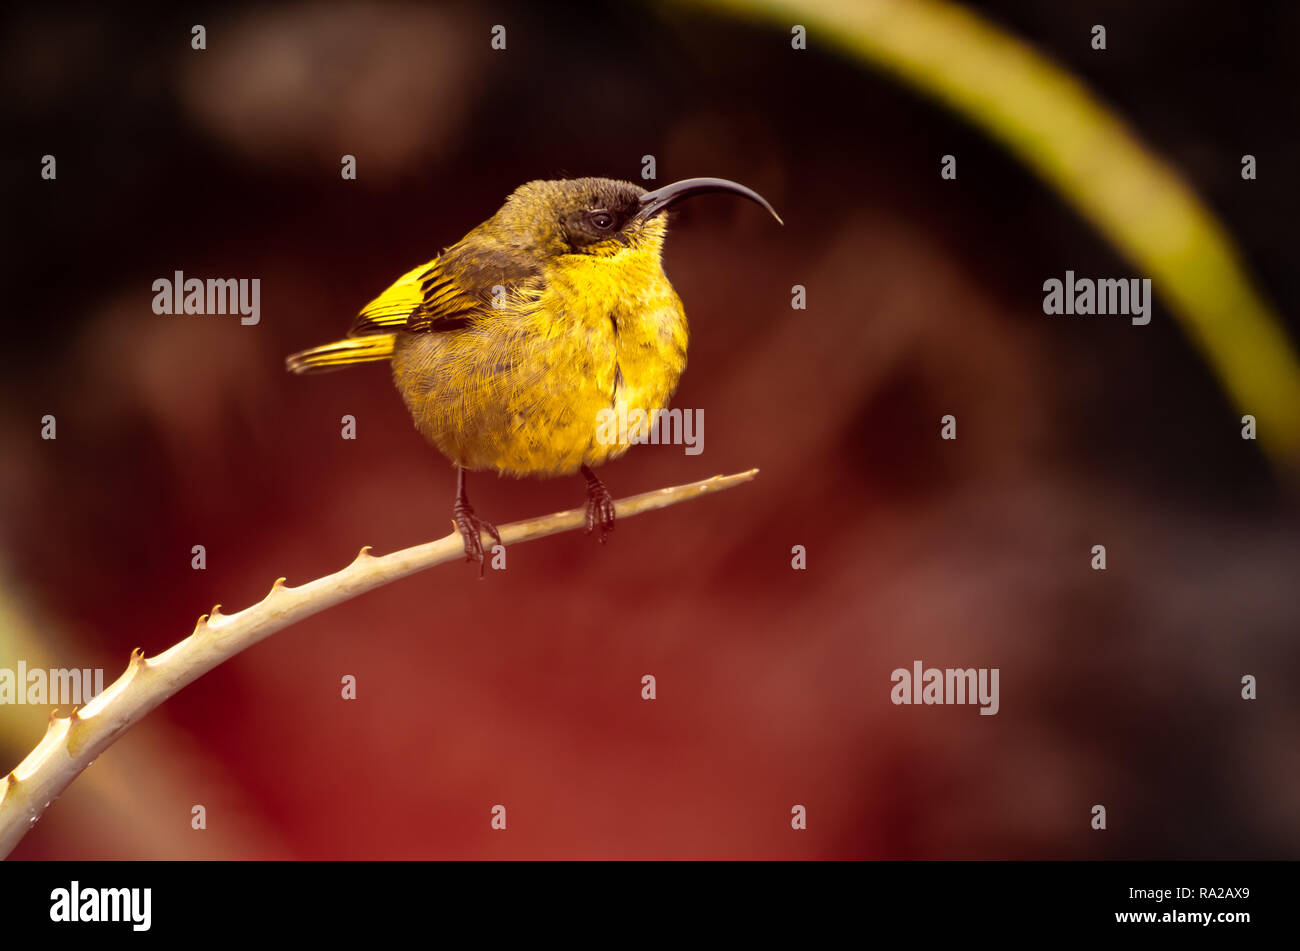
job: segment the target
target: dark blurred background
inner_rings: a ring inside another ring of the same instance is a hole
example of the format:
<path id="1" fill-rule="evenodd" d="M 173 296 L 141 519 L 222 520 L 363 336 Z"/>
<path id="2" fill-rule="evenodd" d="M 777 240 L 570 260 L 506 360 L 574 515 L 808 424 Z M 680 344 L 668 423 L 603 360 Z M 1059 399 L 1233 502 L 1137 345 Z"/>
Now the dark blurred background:
<path id="1" fill-rule="evenodd" d="M 1300 844 L 1298 529 L 1293 477 L 1273 471 L 1158 296 L 1152 323 L 1042 316 L 1046 277 L 1134 275 L 1136 269 L 998 146 L 939 106 L 817 44 L 794 55 L 786 32 L 675 6 L 344 3 L 135 8 L 53 3 L 8 12 L 0 34 L 5 333 L 0 399 L 0 666 L 102 666 L 114 680 L 134 646 L 163 651 L 217 601 L 231 612 L 258 600 L 280 574 L 296 585 L 345 565 L 363 543 L 385 552 L 446 534 L 455 483 L 451 467 L 417 435 L 381 364 L 309 379 L 286 375 L 284 355 L 341 335 L 356 311 L 402 273 L 457 240 L 526 179 L 594 175 L 639 180 L 642 155 L 656 156 L 659 184 L 697 175 L 730 177 L 763 192 L 785 217 L 783 230 L 745 203 L 701 198 L 676 214 L 664 261 L 692 322 L 690 365 L 673 405 L 705 410 L 705 454 L 642 446 L 600 472 L 617 496 L 759 466 L 753 485 L 622 523 L 607 547 L 573 533 L 511 549 L 505 573 L 451 563 L 371 593 L 275 635 L 175 696 L 101 756 L 13 853 L 18 858 L 1019 858 L 1296 857 Z M 1297 337 L 1295 97 L 1300 8 L 1291 3 L 1001 1 L 968 5 L 1033 43 L 1085 81 L 1184 175 L 1231 230 L 1249 267 Z M 1001 712 L 890 704 L 891 670 L 925 664 L 1001 668 Z M 190 277 L 260 277 L 262 321 L 153 315 L 151 282 L 180 268 Z M 471 483 L 475 508 L 499 524 L 581 504 L 581 480 L 515 481 L 481 475 Z M 49 708 L 0 707 L 0 751 L 9 769 L 39 740 Z M 1240 155 L 1258 155 L 1259 181 L 1241 181 Z M 1091 24 L 1108 26 L 1106 54 L 1088 48 Z M 488 829 L 494 803 L 508 806 L 508 832 Z M 1260 677 L 1259 700 L 1239 699 L 1243 674 Z M 958 180 L 939 180 L 942 154 L 958 156 Z M 959 417 L 957 442 L 938 439 L 945 413 Z M 1107 545 L 1108 571 L 1089 569 L 1092 545 Z M 341 155 L 357 155 L 358 181 L 340 179 Z M 807 286 L 808 310 L 790 310 L 791 285 Z M 790 570 L 793 544 L 808 547 L 808 571 Z M 1092 804 L 1107 805 L 1107 831 L 1089 828 Z M 808 831 L 788 825 L 794 803 L 808 806 Z M 639 699 L 644 673 L 658 677 L 658 700 Z M 358 700 L 340 700 L 342 675 L 358 677 Z M 208 830 L 189 829 L 193 804 L 207 806 Z M 38 177 L 45 153 L 57 156 L 57 182 Z M 507 51 L 489 48 L 492 25 L 507 26 Z M 358 440 L 339 439 L 342 415 L 358 419 Z M 40 439 L 42 415 L 57 416 L 58 440 Z M 192 24 L 207 27 L 207 51 L 190 49 Z M 192 545 L 207 546 L 208 569 L 191 570 Z"/>

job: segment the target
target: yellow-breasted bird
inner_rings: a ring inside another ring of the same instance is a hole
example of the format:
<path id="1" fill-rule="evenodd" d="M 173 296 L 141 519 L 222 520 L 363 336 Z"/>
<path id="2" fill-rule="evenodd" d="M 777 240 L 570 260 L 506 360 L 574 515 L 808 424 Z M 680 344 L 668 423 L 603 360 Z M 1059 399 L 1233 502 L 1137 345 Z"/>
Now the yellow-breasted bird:
<path id="1" fill-rule="evenodd" d="M 686 179 L 649 192 L 629 182 L 597 178 L 530 182 L 520 186 L 494 215 L 436 258 L 409 271 L 359 313 L 346 339 L 296 353 L 286 360 L 293 373 L 327 370 L 369 361 L 391 360 L 395 383 L 419 431 L 456 465 L 458 479 L 452 518 L 464 539 L 467 559 L 484 562 L 481 531 L 500 541 L 496 527 L 473 513 L 466 492 L 466 470 L 547 476 L 581 472 L 587 483 L 587 532 L 599 528 L 601 542 L 614 525 L 613 497 L 591 468 L 626 452 L 629 443 L 597 438 L 601 410 L 654 412 L 666 408 L 686 364 L 688 329 L 682 304 L 663 271 L 661 259 L 668 207 L 685 198 L 709 192 L 731 193 L 757 202 L 781 222 L 767 200 L 740 184 L 717 178 Z"/>

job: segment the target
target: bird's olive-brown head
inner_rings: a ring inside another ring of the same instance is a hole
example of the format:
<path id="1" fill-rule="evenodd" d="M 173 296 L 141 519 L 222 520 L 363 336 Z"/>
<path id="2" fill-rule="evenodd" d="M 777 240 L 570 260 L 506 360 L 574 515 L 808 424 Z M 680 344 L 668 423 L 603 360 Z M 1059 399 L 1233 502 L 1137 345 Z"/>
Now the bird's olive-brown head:
<path id="1" fill-rule="evenodd" d="M 493 218 L 484 224 L 495 239 L 516 249 L 549 256 L 569 254 L 607 255 L 649 242 L 657 247 L 662 241 L 666 225 L 664 212 L 677 202 L 693 196 L 713 192 L 734 194 L 758 203 L 780 222 L 779 216 L 761 195 L 742 185 L 724 179 L 698 178 L 683 180 L 649 192 L 630 182 L 599 178 L 528 182 L 517 189 Z"/>

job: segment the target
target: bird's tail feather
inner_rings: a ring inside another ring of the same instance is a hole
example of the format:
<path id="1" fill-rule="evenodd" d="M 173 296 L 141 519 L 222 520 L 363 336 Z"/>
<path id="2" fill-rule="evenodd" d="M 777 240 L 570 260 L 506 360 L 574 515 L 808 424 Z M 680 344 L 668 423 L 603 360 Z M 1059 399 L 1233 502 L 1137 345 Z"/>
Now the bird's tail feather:
<path id="1" fill-rule="evenodd" d="M 390 359 L 394 351 L 395 336 L 391 334 L 377 334 L 346 339 L 315 347 L 293 354 L 286 359 L 286 367 L 291 373 L 300 374 L 329 371 L 358 363 Z"/>

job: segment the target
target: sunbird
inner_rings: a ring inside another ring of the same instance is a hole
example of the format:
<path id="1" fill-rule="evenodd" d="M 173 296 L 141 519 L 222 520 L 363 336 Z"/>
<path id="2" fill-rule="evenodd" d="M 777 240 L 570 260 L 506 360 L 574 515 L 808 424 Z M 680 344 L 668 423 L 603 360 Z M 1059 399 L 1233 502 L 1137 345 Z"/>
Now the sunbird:
<path id="1" fill-rule="evenodd" d="M 685 198 L 712 192 L 730 193 L 760 204 L 781 224 L 781 218 L 762 196 L 745 186 L 719 178 L 691 178 L 648 191 L 630 182 L 599 178 L 532 181 L 518 187 L 497 212 L 436 258 L 409 271 L 361 310 L 344 339 L 289 355 L 286 368 L 299 374 L 382 360 L 391 361 L 394 382 L 420 433 L 454 464 L 458 475 L 452 521 L 464 539 L 466 559 L 484 565 L 483 532 L 500 544 L 497 527 L 475 514 L 467 496 L 466 471 L 490 470 L 516 476 L 554 476 L 581 473 L 587 482 L 586 530 L 604 540 L 614 526 L 614 498 L 592 468 L 625 453 L 630 443 L 597 436 L 601 410 L 643 411 L 647 416 L 666 408 L 686 365 L 688 326 L 683 306 L 661 266 L 668 208 Z"/>

